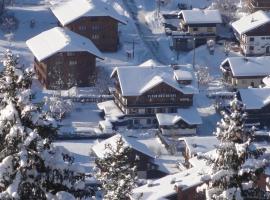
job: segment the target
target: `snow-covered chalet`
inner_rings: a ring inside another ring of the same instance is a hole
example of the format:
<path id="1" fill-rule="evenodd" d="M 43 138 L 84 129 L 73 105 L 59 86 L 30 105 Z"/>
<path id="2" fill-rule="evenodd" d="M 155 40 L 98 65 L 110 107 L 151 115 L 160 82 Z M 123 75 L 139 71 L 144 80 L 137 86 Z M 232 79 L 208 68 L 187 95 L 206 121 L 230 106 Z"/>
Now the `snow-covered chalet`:
<path id="1" fill-rule="evenodd" d="M 243 88 L 254 87 L 258 87 L 263 84 L 263 79 L 269 75 L 270 75 L 270 56 L 265 56 L 261 57 L 231 57 L 227 58 L 221 63 L 220 67 L 222 71 L 224 81 L 236 89 Z"/>
<path id="2" fill-rule="evenodd" d="M 260 10 L 256 12 L 249 15 L 245 16 L 238 20 L 232 23 L 232 27 L 236 36 L 240 43 L 240 46 L 242 54 L 246 56 L 254 56 L 269 55 L 270 53 L 270 18 L 269 13 Z"/>
<path id="3" fill-rule="evenodd" d="M 95 82 L 96 72 L 95 74 L 96 62 L 96 58 L 102 58 L 102 54 L 90 40 L 82 36 L 67 29 L 56 27 L 43 32 L 26 41 L 27 46 L 32 52 L 34 56 L 34 66 L 38 79 L 45 88 L 50 89 L 67 89 L 73 86 L 85 87 L 92 86 Z"/>
<path id="4" fill-rule="evenodd" d="M 174 69 L 168 66 L 151 66 L 149 67 L 136 66 L 132 67 L 118 67 L 114 69 L 111 76 L 114 80 L 115 84 L 114 95 L 114 101 L 110 101 L 99 103 L 98 107 L 104 111 L 105 119 L 113 122 L 116 126 L 121 125 L 125 125 L 131 128 L 148 128 L 159 127 L 163 134 L 174 134 L 191 135 L 196 134 L 197 125 L 201 124 L 201 119 L 196 108 L 193 105 L 193 95 L 198 92 L 196 83 L 192 69 L 190 66 L 181 66 L 178 68 Z"/>
<path id="5" fill-rule="evenodd" d="M 192 10 L 183 10 L 178 13 L 179 22 L 179 26 L 177 31 L 172 31 L 171 36 L 173 45 L 175 49 L 180 50 L 188 50 L 193 48 L 195 42 L 196 46 L 204 44 L 209 40 L 215 40 L 217 35 L 217 25 L 222 23 L 222 19 L 219 10 L 206 10 L 194 9 Z"/>
<path id="6" fill-rule="evenodd" d="M 238 95 L 238 99 L 239 99 L 244 103 L 245 107 L 245 111 L 247 115 L 246 125 L 254 126 L 262 128 L 267 127 L 269 127 L 270 123 L 270 88 L 250 88 L 246 89 L 239 89 Z"/>
<path id="7" fill-rule="evenodd" d="M 100 0 L 68 0 L 64 1 L 58 1 L 52 5 L 51 10 L 58 20 L 59 21 L 59 25 L 67 28 L 71 30 L 92 40 L 95 45 L 102 51 L 106 51 L 111 52 L 117 51 L 119 43 L 118 34 L 118 23 L 126 24 L 125 18 L 116 11 L 113 6 L 106 3 Z"/>

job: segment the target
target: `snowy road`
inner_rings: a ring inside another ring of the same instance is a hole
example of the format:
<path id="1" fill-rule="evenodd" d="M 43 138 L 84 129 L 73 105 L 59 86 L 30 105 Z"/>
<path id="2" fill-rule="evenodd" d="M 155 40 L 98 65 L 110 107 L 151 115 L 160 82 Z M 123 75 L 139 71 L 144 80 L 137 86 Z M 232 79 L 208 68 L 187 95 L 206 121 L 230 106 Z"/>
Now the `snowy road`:
<path id="1" fill-rule="evenodd" d="M 145 19 L 142 13 L 137 11 L 139 10 L 138 9 L 134 1 L 135 0 L 130 0 L 128 1 L 123 1 L 123 3 L 131 15 L 134 21 L 140 36 L 146 47 L 148 47 L 149 53 L 150 51 L 151 56 L 149 59 L 154 59 L 163 64 L 171 64 L 171 59 L 166 56 L 167 55 L 159 51 L 159 44 L 157 40 L 157 36 L 151 33 L 153 32 L 147 27 Z"/>

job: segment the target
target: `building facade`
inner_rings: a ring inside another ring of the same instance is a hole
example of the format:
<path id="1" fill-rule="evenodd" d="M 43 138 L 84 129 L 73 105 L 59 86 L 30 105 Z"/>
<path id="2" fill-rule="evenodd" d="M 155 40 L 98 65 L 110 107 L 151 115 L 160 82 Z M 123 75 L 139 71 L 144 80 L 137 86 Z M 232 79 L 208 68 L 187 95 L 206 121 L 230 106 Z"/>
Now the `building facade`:
<path id="1" fill-rule="evenodd" d="M 34 56 L 34 66 L 38 79 L 45 88 L 50 89 L 68 89 L 74 86 L 83 87 L 93 86 L 95 82 L 96 72 L 96 58 L 103 58 L 100 52 L 90 40 L 80 35 L 63 28 L 56 27 L 44 32 L 26 41 L 26 44 L 32 52 Z"/>
<path id="2" fill-rule="evenodd" d="M 260 10 L 269 11 L 270 9 L 270 1 L 268 0 L 247 0 L 249 10 L 252 12 L 254 12 Z"/>
<path id="3" fill-rule="evenodd" d="M 263 85 L 263 79 L 269 75 L 270 75 L 270 65 L 269 67 L 270 57 L 268 56 L 264 56 L 260 57 L 231 57 L 227 58 L 221 63 L 220 68 L 223 74 L 223 80 L 232 87 L 236 89 L 252 87 L 258 87 L 262 85 Z"/>
<path id="4" fill-rule="evenodd" d="M 121 121 L 126 120 L 126 125 L 131 128 L 155 128 L 159 127 L 164 134 L 172 134 L 179 131 L 183 134 L 185 129 L 188 133 L 192 129 L 191 133 L 196 134 L 198 117 L 200 121 L 199 112 L 195 112 L 195 118 L 189 118 L 187 114 L 193 106 L 193 97 L 194 93 L 197 93 L 196 83 L 192 74 L 189 67 L 182 66 L 181 70 L 175 70 L 170 67 L 152 67 L 119 67 L 114 70 L 111 77 L 113 78 L 115 85 L 115 89 L 113 93 L 114 97 L 114 115 L 117 115 L 121 117 Z M 113 106 L 101 106 L 97 105 L 106 113 L 111 111 Z M 115 120 L 116 117 L 111 117 L 109 118 Z M 119 112 L 123 114 L 123 118 L 119 113 Z M 175 124 L 179 125 L 177 128 Z"/>
<path id="5" fill-rule="evenodd" d="M 218 10 L 203 10 L 196 9 L 192 10 L 183 10 L 178 14 L 179 22 L 179 26 L 177 31 L 172 31 L 171 34 L 172 42 L 174 49 L 179 50 L 177 51 L 183 50 L 183 51 L 192 49 L 194 46 L 198 46 L 204 44 L 209 40 L 216 40 L 217 32 L 217 25 L 222 23 L 221 15 Z"/>
<path id="6" fill-rule="evenodd" d="M 69 0 L 64 2 L 60 2 L 52 6 L 51 9 L 53 13 L 59 21 L 59 26 L 65 27 L 89 39 L 96 45 L 99 50 L 106 52 L 113 52 L 117 51 L 119 45 L 118 24 L 127 24 L 123 17 L 116 12 L 111 5 L 108 4 L 101 1 L 93 0 Z M 76 8 L 76 12 L 74 12 L 74 8 Z"/>
<path id="7" fill-rule="evenodd" d="M 269 14 L 260 10 L 256 12 L 244 17 L 237 21 L 232 23 L 232 26 L 236 36 L 240 44 L 241 51 L 243 55 L 248 56 L 253 56 L 270 55 L 270 19 Z"/>

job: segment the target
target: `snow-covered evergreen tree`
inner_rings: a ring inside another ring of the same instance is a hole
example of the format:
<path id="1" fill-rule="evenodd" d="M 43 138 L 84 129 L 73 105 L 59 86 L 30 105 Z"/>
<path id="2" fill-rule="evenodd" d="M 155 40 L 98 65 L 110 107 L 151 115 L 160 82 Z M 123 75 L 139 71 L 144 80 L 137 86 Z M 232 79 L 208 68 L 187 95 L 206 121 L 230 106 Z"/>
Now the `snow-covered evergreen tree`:
<path id="1" fill-rule="evenodd" d="M 217 125 L 217 129 L 215 133 L 220 143 L 216 150 L 216 154 L 212 156 L 203 156 L 208 162 L 212 168 L 209 176 L 204 177 L 208 184 L 205 184 L 198 189 L 199 191 L 204 190 L 207 199 L 222 200 L 264 199 L 266 199 L 265 192 L 258 187 L 257 182 L 264 170 L 266 162 L 262 157 L 264 149 L 257 149 L 253 142 L 253 131 L 245 129 L 245 116 L 243 103 L 235 98 L 230 104 L 231 109 L 230 114 L 222 113 L 223 117 L 221 121 Z"/>
<path id="2" fill-rule="evenodd" d="M 41 200 L 46 199 L 70 199 L 90 197 L 92 192 L 85 185 L 85 176 L 84 169 L 74 164 L 72 158 L 68 152 L 62 148 L 54 147 L 51 142 L 51 136 L 55 134 L 55 129 L 53 126 L 53 119 L 47 117 L 38 106 L 34 105 L 31 101 L 31 86 L 33 74 L 31 70 L 24 70 L 18 67 L 18 58 L 13 55 L 10 51 L 7 51 L 3 61 L 4 69 L 0 76 L 0 141 L 0 200 L 19 199 L 37 199 Z"/>
<path id="3" fill-rule="evenodd" d="M 102 188 L 104 192 L 104 200 L 128 200 L 131 194 L 132 194 L 132 190 L 135 186 L 136 176 L 136 168 L 135 164 L 129 159 L 131 151 L 130 147 L 126 146 L 121 136 L 116 139 L 116 145 L 106 144 L 105 150 L 106 150 L 104 158 L 99 158 L 96 160 L 96 164 L 99 169 L 97 175 L 97 177 L 100 181 L 102 185 Z"/>

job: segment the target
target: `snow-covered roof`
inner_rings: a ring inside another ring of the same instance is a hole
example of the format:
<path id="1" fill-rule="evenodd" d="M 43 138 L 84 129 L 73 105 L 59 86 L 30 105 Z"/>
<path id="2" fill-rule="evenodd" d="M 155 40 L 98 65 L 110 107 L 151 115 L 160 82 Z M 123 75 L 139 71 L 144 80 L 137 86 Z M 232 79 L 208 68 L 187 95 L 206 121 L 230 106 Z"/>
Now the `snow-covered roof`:
<path id="1" fill-rule="evenodd" d="M 57 53 L 62 52 L 81 52 L 83 51 L 88 52 L 100 58 L 102 58 L 103 57 L 101 53 L 93 43 L 88 39 L 82 36 L 67 29 L 58 27 L 57 27 L 50 29 L 41 33 L 26 41 L 26 43 L 29 48 L 37 59 L 39 61 L 41 61 Z"/>
<path id="2" fill-rule="evenodd" d="M 53 13 L 57 18 L 63 26 L 64 26 L 76 20 L 81 17 L 89 17 L 106 16 L 110 17 L 122 23 L 126 24 L 125 18 L 118 13 L 113 7 L 113 6 L 108 4 L 101 0 L 58 0 L 51 8 L 51 9 Z"/>
<path id="3" fill-rule="evenodd" d="M 112 145 L 112 148 L 116 148 L 116 142 L 121 136 L 125 144 L 124 145 L 125 147 L 129 147 L 142 153 L 152 158 L 155 158 L 155 154 L 151 151 L 149 149 L 146 145 L 142 143 L 131 137 L 126 136 L 118 134 L 117 134 L 113 136 L 96 144 L 92 147 L 92 149 L 99 158 L 104 158 L 108 152 L 109 150 L 105 148 L 106 144 L 108 144 Z"/>
<path id="4" fill-rule="evenodd" d="M 175 70 L 174 69 L 174 73 L 176 80 L 180 81 L 183 80 L 193 80 L 193 73 L 192 75 L 191 71 L 190 71 L 179 69 Z"/>
<path id="5" fill-rule="evenodd" d="M 195 81 L 194 75 L 192 72 L 193 79 L 192 84 L 188 85 L 179 84 L 174 77 L 174 70 L 170 67 L 166 66 L 146 67 L 132 66 L 127 67 L 116 67 L 112 73 L 111 77 L 117 75 L 119 80 L 122 93 L 123 96 L 138 96 L 153 88 L 161 83 L 164 83 L 185 94 L 193 94 L 198 92 Z"/>
<path id="6" fill-rule="evenodd" d="M 176 194 L 175 186 L 180 187 L 183 191 L 191 187 L 199 185 L 204 182 L 200 179 L 208 172 L 209 168 L 205 164 L 195 167 L 193 167 L 189 169 L 172 175 L 168 175 L 162 178 L 153 181 L 151 187 L 147 185 L 147 184 L 134 189 L 133 192 L 132 199 L 134 200 L 141 196 L 140 200 L 154 200 L 165 199 L 170 196 Z M 174 180 L 174 182 L 171 181 Z"/>
<path id="7" fill-rule="evenodd" d="M 158 122 L 160 126 L 171 126 L 175 124 L 180 120 L 182 120 L 191 125 L 195 125 L 202 124 L 202 121 L 200 116 L 196 108 L 194 107 L 189 107 L 191 108 L 179 109 L 178 108 L 177 113 L 157 113 L 156 115 Z"/>
<path id="8" fill-rule="evenodd" d="M 229 62 L 229 63 L 233 76 L 237 77 L 246 76 L 265 76 L 270 75 L 270 64 L 269 66 L 270 60 L 270 56 L 265 56 L 261 57 L 244 57 L 246 58 L 240 57 L 231 57 L 226 59 L 222 62 L 221 66 L 227 62 Z"/>
<path id="9" fill-rule="evenodd" d="M 104 111 L 106 120 L 113 121 L 117 121 L 118 119 L 119 118 L 124 116 L 124 114 L 118 107 L 113 100 L 108 100 L 110 101 L 106 101 L 98 103 L 97 105 L 99 109 Z"/>
<path id="10" fill-rule="evenodd" d="M 179 16 L 181 13 L 186 24 L 203 24 L 208 23 L 206 24 L 214 23 L 214 24 L 218 23 L 222 23 L 222 19 L 219 10 L 206 10 L 208 9 L 202 10 L 198 9 L 195 9 L 191 10 L 183 10 L 179 12 Z"/>
<path id="11" fill-rule="evenodd" d="M 159 66 L 162 64 L 157 61 L 152 59 L 148 59 L 150 60 L 147 60 L 139 65 L 141 67 L 150 67 Z"/>
<path id="12" fill-rule="evenodd" d="M 270 19 L 269 15 L 265 12 L 260 10 L 256 12 L 249 15 L 245 16 L 238 20 L 232 23 L 232 26 L 235 31 L 237 31 L 240 35 L 245 33 L 249 31 L 259 27 L 265 24 L 270 22 Z"/>
<path id="13" fill-rule="evenodd" d="M 262 79 L 262 81 L 265 85 L 265 87 L 270 87 L 270 75 L 268 75 L 268 76 Z"/>
<path id="14" fill-rule="evenodd" d="M 194 136 L 192 137 L 187 137 L 179 138 L 179 140 L 185 141 L 186 146 L 189 150 L 190 155 L 195 155 L 198 153 L 205 153 L 210 151 L 216 148 L 216 147 L 219 143 L 219 142 L 215 136 Z"/>
<path id="15" fill-rule="evenodd" d="M 249 88 L 247 89 L 239 89 L 239 92 L 243 103 L 245 104 L 247 110 L 248 109 L 260 109 L 269 104 L 270 102 L 270 88 Z"/>

